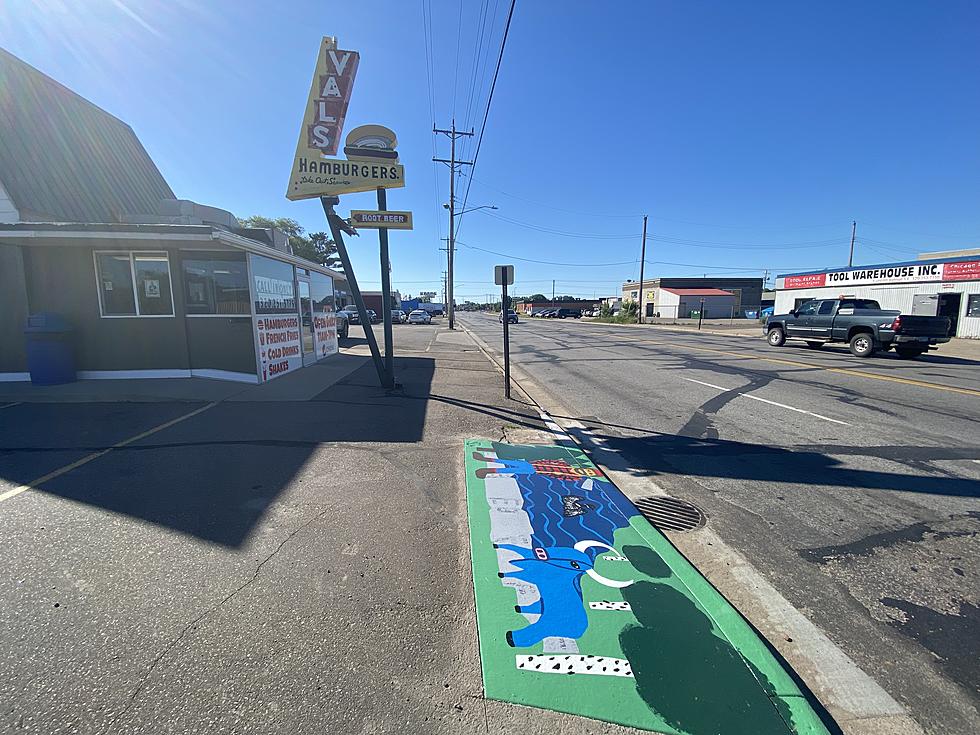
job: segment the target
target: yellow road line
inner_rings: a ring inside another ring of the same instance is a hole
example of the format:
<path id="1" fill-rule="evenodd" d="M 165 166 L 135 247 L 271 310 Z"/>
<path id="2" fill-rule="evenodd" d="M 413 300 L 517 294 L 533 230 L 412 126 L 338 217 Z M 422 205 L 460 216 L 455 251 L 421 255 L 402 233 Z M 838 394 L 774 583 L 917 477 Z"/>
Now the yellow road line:
<path id="1" fill-rule="evenodd" d="M 972 389 L 949 386 L 911 379 L 884 375 L 845 368 L 839 368 L 827 367 L 784 359 L 747 355 L 743 353 L 698 346 L 693 346 L 688 344 L 680 345 L 673 343 L 641 339 L 633 337 L 623 337 L 628 340 L 644 343 L 660 345 L 667 345 L 705 352 L 715 353 L 747 360 L 756 360 L 841 374 L 869 379 L 891 382 L 972 396 L 980 397 L 980 391 Z"/>
<path id="2" fill-rule="evenodd" d="M 0 502 L 10 499 L 28 490 L 35 489 L 42 484 L 58 477 L 109 453 L 113 450 L 123 447 L 206 411 L 215 406 L 218 402 L 212 402 L 207 405 L 136 435 L 123 440 L 107 448 L 88 455 L 72 463 L 59 468 L 28 483 L 17 487 L 0 494 Z"/>

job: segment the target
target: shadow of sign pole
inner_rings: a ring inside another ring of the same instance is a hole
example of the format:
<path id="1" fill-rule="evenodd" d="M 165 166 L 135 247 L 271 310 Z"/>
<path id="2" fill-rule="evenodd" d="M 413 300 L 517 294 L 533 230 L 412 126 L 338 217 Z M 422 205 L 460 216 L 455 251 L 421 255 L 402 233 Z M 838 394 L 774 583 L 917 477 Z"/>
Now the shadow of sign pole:
<path id="1" fill-rule="evenodd" d="M 359 318 L 366 337 L 381 385 L 388 390 L 394 388 L 393 379 L 387 372 L 384 365 L 359 287 L 356 280 L 348 253 L 341 233 L 346 224 L 334 211 L 333 206 L 339 203 L 339 197 L 335 196 L 319 197 L 340 257 L 346 278 L 359 313 Z M 390 312 L 387 318 L 390 324 Z"/>

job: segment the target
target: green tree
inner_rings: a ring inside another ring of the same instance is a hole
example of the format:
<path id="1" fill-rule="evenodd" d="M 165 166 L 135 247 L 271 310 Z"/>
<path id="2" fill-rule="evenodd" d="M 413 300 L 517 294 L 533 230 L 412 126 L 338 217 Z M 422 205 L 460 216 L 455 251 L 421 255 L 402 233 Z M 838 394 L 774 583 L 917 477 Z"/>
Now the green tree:
<path id="1" fill-rule="evenodd" d="M 324 266 L 334 268 L 341 268 L 337 251 L 336 243 L 324 232 L 317 232 L 311 233 L 307 236 L 304 228 L 295 219 L 283 217 L 270 218 L 259 215 L 253 215 L 240 220 L 243 226 L 264 229 L 277 228 L 286 234 L 293 254 Z"/>
<path id="2" fill-rule="evenodd" d="M 638 302 L 631 300 L 623 301 L 619 316 L 620 318 L 627 321 L 636 321 L 638 313 Z"/>
<path id="3" fill-rule="evenodd" d="M 535 303 L 548 301 L 549 300 L 544 294 L 536 293 L 527 297 L 526 301 Z"/>
<path id="4" fill-rule="evenodd" d="M 606 302 L 602 302 L 600 309 L 600 317 L 604 318 L 608 318 L 613 316 L 613 310 L 611 306 Z"/>

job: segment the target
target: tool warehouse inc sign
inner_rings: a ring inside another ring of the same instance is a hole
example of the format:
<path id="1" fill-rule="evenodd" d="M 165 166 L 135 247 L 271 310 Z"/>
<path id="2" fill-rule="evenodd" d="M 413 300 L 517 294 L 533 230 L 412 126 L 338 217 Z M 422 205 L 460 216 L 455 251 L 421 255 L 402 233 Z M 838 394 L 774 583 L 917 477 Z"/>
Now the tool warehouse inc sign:
<path id="1" fill-rule="evenodd" d="M 849 286 L 948 281 L 980 280 L 980 260 L 941 263 L 915 264 L 865 269 L 852 269 L 800 275 L 790 275 L 783 277 L 783 289 L 815 288 L 833 286 Z"/>

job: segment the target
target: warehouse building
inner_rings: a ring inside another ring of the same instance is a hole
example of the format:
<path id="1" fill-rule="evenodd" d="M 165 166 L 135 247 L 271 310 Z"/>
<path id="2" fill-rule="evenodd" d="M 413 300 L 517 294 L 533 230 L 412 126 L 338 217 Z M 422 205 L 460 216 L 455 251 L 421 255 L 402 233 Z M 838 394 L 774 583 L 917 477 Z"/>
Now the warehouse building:
<path id="1" fill-rule="evenodd" d="M 666 278 L 644 279 L 642 286 L 636 281 L 628 281 L 622 285 L 622 301 L 639 301 L 642 289 L 644 316 L 650 318 L 658 316 L 662 318 L 687 318 L 700 308 L 700 299 L 705 298 L 706 316 L 715 318 L 726 317 L 745 318 L 748 312 L 754 315 L 761 307 L 763 284 L 763 278 L 737 278 L 715 277 L 693 278 L 684 277 Z M 705 291 L 697 296 L 691 291 Z M 716 293 L 720 291 L 728 295 Z"/>
<path id="2" fill-rule="evenodd" d="M 293 255 L 284 232 L 244 227 L 227 211 L 177 198 L 129 126 L 7 52 L 0 50 L 0 313 L 0 381 L 28 380 L 37 372 L 27 340 L 47 340 L 67 346 L 79 378 L 147 378 L 199 376 L 261 383 L 337 353 L 334 283 L 346 288 L 341 274 Z M 36 335 L 24 336 L 27 323 Z M 40 337 L 45 329 L 58 333 Z"/>
<path id="3" fill-rule="evenodd" d="M 895 309 L 907 314 L 949 317 L 951 324 L 951 336 L 980 338 L 980 258 L 975 254 L 958 254 L 954 252 L 938 258 L 928 257 L 912 261 L 777 275 L 775 313 L 786 313 L 808 300 L 847 297 L 875 299 L 885 309 Z"/>

